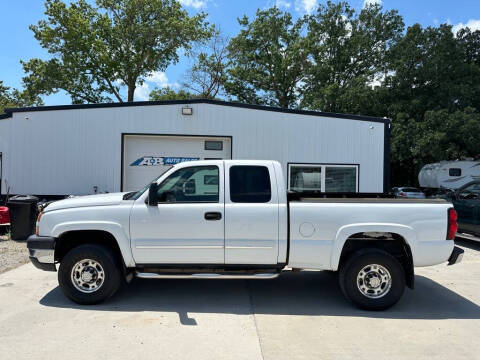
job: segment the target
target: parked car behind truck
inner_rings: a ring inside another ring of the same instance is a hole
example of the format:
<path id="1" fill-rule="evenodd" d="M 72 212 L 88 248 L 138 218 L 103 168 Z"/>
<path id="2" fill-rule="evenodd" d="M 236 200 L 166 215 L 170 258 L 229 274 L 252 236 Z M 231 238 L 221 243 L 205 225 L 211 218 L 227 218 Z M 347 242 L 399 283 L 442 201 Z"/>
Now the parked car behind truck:
<path id="1" fill-rule="evenodd" d="M 423 199 L 425 198 L 425 194 L 419 189 L 412 187 L 396 187 L 392 189 L 393 194 L 397 197 L 400 198 L 412 198 Z"/>
<path id="2" fill-rule="evenodd" d="M 480 242 L 480 181 L 476 180 L 468 183 L 456 190 L 448 189 L 444 189 L 443 194 L 437 195 L 451 202 L 458 214 L 458 231 L 457 236 Z"/>
<path id="3" fill-rule="evenodd" d="M 463 251 L 452 242 L 456 229 L 456 214 L 450 203 L 443 200 L 373 198 L 358 198 L 358 194 L 313 195 L 302 193 L 287 194 L 281 166 L 277 161 L 215 160 L 186 162 L 175 165 L 148 186 L 137 192 L 87 196 L 58 201 L 47 206 L 39 216 L 37 233 L 28 239 L 31 262 L 40 269 L 54 271 L 59 263 L 58 278 L 60 286 L 66 296 L 80 304 L 93 304 L 105 300 L 116 292 L 123 279 L 138 278 L 267 279 L 276 277 L 287 268 L 339 271 L 339 284 L 346 298 L 361 308 L 373 310 L 387 309 L 402 297 L 405 286 L 414 287 L 414 266 L 430 266 L 448 261 L 452 264 L 460 262 Z"/>

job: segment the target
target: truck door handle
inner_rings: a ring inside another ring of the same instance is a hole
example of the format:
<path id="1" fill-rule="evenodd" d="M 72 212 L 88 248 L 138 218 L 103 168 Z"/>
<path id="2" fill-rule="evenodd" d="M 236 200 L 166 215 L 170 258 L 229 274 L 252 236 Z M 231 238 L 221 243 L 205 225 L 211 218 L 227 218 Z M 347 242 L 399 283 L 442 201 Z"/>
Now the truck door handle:
<path id="1" fill-rule="evenodd" d="M 206 212 L 204 215 L 205 220 L 220 220 L 222 218 L 222 214 L 219 212 Z"/>

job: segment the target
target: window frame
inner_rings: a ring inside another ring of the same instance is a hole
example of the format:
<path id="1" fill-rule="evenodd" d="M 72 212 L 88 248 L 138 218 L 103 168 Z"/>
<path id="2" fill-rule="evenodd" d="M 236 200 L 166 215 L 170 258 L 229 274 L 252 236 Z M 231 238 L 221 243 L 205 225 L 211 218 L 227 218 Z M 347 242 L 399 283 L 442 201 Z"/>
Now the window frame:
<path id="1" fill-rule="evenodd" d="M 221 203 L 222 194 L 221 193 L 221 172 L 222 170 L 220 166 L 216 165 L 195 165 L 191 166 L 182 167 L 178 169 L 170 174 L 158 184 L 159 187 L 165 182 L 172 176 L 174 176 L 177 172 L 185 170 L 185 169 L 203 167 L 216 167 L 218 172 L 218 176 L 219 180 L 218 185 L 218 201 L 183 201 L 167 202 L 163 202 L 158 199 L 158 191 L 157 194 L 158 205 L 185 204 L 194 204 L 217 203 Z"/>
<path id="2" fill-rule="evenodd" d="M 321 167 L 321 193 L 326 193 L 325 189 L 326 181 L 326 167 L 333 167 L 356 168 L 356 190 L 352 193 L 359 193 L 360 185 L 360 164 L 340 163 L 321 163 L 291 162 L 287 162 L 287 190 L 291 192 L 291 171 L 292 167 L 302 167 L 306 168 L 315 167 Z"/>

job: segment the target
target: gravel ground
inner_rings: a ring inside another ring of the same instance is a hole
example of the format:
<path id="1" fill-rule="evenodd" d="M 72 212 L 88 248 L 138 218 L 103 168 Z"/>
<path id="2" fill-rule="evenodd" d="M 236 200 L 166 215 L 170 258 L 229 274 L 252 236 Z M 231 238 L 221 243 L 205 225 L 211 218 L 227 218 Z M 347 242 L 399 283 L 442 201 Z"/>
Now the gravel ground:
<path id="1" fill-rule="evenodd" d="M 25 241 L 17 241 L 11 240 L 8 234 L 6 235 L 0 235 L 0 273 L 2 273 L 17 267 L 26 263 L 29 261 L 28 252 Z"/>

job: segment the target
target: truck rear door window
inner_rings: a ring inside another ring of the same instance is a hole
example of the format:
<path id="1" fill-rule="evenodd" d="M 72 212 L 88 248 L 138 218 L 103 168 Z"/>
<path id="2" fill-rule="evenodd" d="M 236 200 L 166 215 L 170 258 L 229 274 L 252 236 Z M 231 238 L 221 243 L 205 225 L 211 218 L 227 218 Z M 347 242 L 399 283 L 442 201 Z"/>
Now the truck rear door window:
<path id="1" fill-rule="evenodd" d="M 269 171 L 267 167 L 263 166 L 232 166 L 229 171 L 230 183 L 230 198 L 232 202 L 241 203 L 265 203 L 271 201 L 271 188 Z"/>

